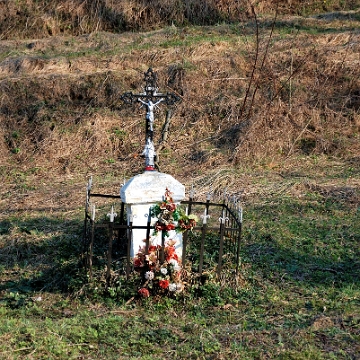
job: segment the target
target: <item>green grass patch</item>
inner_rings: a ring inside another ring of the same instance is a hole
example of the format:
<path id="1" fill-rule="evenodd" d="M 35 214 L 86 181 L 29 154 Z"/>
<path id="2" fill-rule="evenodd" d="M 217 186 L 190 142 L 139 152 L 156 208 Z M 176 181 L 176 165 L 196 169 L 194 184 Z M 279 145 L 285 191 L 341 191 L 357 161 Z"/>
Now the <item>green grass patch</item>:
<path id="1" fill-rule="evenodd" d="M 126 282 L 121 275 L 121 264 L 114 262 L 115 280 L 110 289 L 105 290 L 103 279 L 105 268 L 104 248 L 106 237 L 96 245 L 95 280 L 91 285 L 80 264 L 78 255 L 81 251 L 82 219 L 76 215 L 69 219 L 46 216 L 8 217 L 0 222 L 0 276 L 0 357 L 5 359 L 52 358 L 164 359 L 170 357 L 176 359 L 267 358 L 290 359 L 354 359 L 359 352 L 360 328 L 360 289 L 359 210 L 354 204 L 329 192 L 325 194 L 316 187 L 309 187 L 303 198 L 283 193 L 262 197 L 261 201 L 246 206 L 240 269 L 238 276 L 234 275 L 233 262 L 227 263 L 219 281 L 215 277 L 216 253 L 212 259 L 211 249 L 216 249 L 216 235 L 207 238 L 204 269 L 207 276 L 203 282 L 193 282 L 186 292 L 176 298 L 156 298 L 137 300 L 132 298 L 137 286 L 136 279 Z M 196 236 L 189 240 L 195 248 L 198 241 Z M 192 260 L 195 266 L 198 260 L 194 254 Z"/>

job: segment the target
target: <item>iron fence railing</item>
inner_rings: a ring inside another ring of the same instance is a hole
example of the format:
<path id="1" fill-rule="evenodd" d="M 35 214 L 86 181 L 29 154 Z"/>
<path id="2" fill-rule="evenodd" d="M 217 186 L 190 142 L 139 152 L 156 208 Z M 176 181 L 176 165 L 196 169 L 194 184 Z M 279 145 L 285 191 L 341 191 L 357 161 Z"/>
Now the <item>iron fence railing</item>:
<path id="1" fill-rule="evenodd" d="M 127 279 L 133 270 L 133 266 L 130 252 L 133 229 L 146 229 L 146 252 L 149 247 L 151 234 L 154 229 L 149 215 L 146 225 L 141 226 L 133 224 L 131 220 L 127 221 L 126 207 L 118 195 L 111 195 L 91 193 L 91 184 L 87 189 L 84 226 L 83 249 L 84 260 L 91 280 L 93 276 L 93 267 L 94 249 L 101 240 L 103 249 L 100 253 L 106 263 L 106 280 L 110 281 L 113 260 L 122 259 Z M 196 214 L 200 219 L 190 233 L 188 229 L 183 233 L 182 266 L 185 267 L 189 257 L 189 252 L 195 252 L 197 260 L 196 266 L 192 266 L 192 271 L 196 271 L 200 278 L 203 273 L 207 252 L 216 253 L 216 270 L 219 277 L 223 267 L 223 258 L 227 255 L 235 264 L 237 273 L 239 269 L 241 240 L 242 234 L 242 209 L 240 205 L 232 201 L 212 202 L 208 196 L 206 201 L 196 201 L 191 197 L 180 204 L 187 207 L 188 215 Z M 106 203 L 95 209 L 95 198 Z M 207 243 L 209 234 L 212 234 L 211 251 Z M 106 215 L 106 211 L 109 207 L 108 201 L 112 203 L 111 212 Z M 163 238 L 161 251 L 164 252 L 164 238 Z M 113 205 L 119 212 L 119 215 L 114 212 Z M 95 212 L 104 214 L 95 216 Z M 112 251 L 115 246 L 119 251 Z"/>

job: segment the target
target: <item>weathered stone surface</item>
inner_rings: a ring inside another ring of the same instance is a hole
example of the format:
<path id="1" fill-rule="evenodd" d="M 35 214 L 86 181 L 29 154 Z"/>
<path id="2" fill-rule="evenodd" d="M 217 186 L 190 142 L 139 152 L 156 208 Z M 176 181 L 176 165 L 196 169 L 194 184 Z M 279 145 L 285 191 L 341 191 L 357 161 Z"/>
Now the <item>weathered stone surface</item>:
<path id="1" fill-rule="evenodd" d="M 143 173 L 135 176 L 128 181 L 121 189 L 120 195 L 123 202 L 127 204 L 140 204 L 155 203 L 161 201 L 165 193 L 167 187 L 173 194 L 172 196 L 175 202 L 179 202 L 185 199 L 185 186 L 170 175 L 154 171 L 146 171 Z"/>
<path id="2" fill-rule="evenodd" d="M 127 220 L 129 224 L 131 218 L 134 226 L 146 226 L 147 224 L 150 208 L 163 199 L 167 187 L 171 191 L 174 202 L 178 204 L 185 198 L 185 186 L 170 175 L 153 171 L 145 171 L 144 173 L 137 175 L 129 180 L 121 189 L 120 194 L 122 201 L 127 204 Z M 133 258 L 142 246 L 144 246 L 146 237 L 146 229 L 133 229 L 131 243 L 131 249 L 130 253 Z M 167 240 L 172 239 L 177 241 L 175 245 L 177 254 L 181 259 L 182 251 L 182 234 L 179 234 L 174 231 L 170 231 Z M 155 236 L 151 236 L 150 240 L 153 245 L 161 245 L 161 231 Z M 151 225 L 155 224 L 157 220 L 156 218 L 151 218 Z"/>

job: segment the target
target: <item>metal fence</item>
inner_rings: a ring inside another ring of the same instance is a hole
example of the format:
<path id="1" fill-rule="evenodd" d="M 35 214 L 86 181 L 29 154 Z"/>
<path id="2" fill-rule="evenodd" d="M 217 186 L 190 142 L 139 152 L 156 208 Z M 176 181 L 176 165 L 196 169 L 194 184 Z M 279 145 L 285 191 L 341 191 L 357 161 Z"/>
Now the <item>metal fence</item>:
<path id="1" fill-rule="evenodd" d="M 220 277 L 225 257 L 235 264 L 237 274 L 239 266 L 242 231 L 242 209 L 239 203 L 225 196 L 222 202 L 212 202 L 209 195 L 205 201 L 197 201 L 191 195 L 188 200 L 182 201 L 180 205 L 185 205 L 189 214 L 198 214 L 199 221 L 191 231 L 187 230 L 183 234 L 182 265 L 184 268 L 187 263 L 196 257 L 196 261 L 191 268 L 198 276 L 202 276 L 206 263 L 205 257 L 209 252 L 209 237 L 211 233 L 211 253 L 216 255 L 216 271 Z M 95 193 L 91 193 L 91 185 L 90 180 L 87 188 L 84 226 L 83 249 L 84 261 L 91 280 L 93 276 L 93 270 L 94 248 L 102 241 L 103 250 L 99 253 L 106 265 L 106 280 L 110 281 L 112 265 L 114 260 L 120 261 L 128 278 L 133 270 L 132 260 L 130 254 L 132 231 L 136 229 L 146 229 L 146 249 L 148 249 L 152 231 L 154 227 L 149 216 L 146 225 L 138 226 L 127 220 L 126 209 L 126 204 L 122 202 L 119 195 L 110 195 Z M 95 200 L 102 204 L 95 211 Z M 163 241 L 161 251 L 164 251 L 164 241 Z"/>

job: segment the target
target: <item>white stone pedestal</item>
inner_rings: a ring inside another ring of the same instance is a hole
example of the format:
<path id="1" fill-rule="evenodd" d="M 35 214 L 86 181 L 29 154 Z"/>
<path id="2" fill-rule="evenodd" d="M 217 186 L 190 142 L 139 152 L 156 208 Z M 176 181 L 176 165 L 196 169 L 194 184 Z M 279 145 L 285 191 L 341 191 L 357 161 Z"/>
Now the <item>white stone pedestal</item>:
<path id="1" fill-rule="evenodd" d="M 164 173 L 160 173 L 156 171 L 145 171 L 144 173 L 137 175 L 129 180 L 121 189 L 120 194 L 122 202 L 126 204 L 127 216 L 128 225 L 131 217 L 133 222 L 133 226 L 147 226 L 150 209 L 153 205 L 163 200 L 165 193 L 167 187 L 172 194 L 172 198 L 177 205 L 185 198 L 185 187 L 170 175 Z M 132 234 L 130 255 L 133 257 L 138 253 L 139 249 L 145 245 L 146 233 L 146 229 L 133 229 Z M 170 239 L 177 240 L 175 246 L 177 255 L 181 260 L 182 252 L 182 234 L 174 231 L 169 231 L 169 237 L 165 240 Z M 150 240 L 153 245 L 161 245 L 161 231 L 159 231 L 156 237 L 152 236 L 154 230 L 150 230 Z M 157 220 L 156 218 L 151 218 L 151 225 L 155 224 Z"/>

